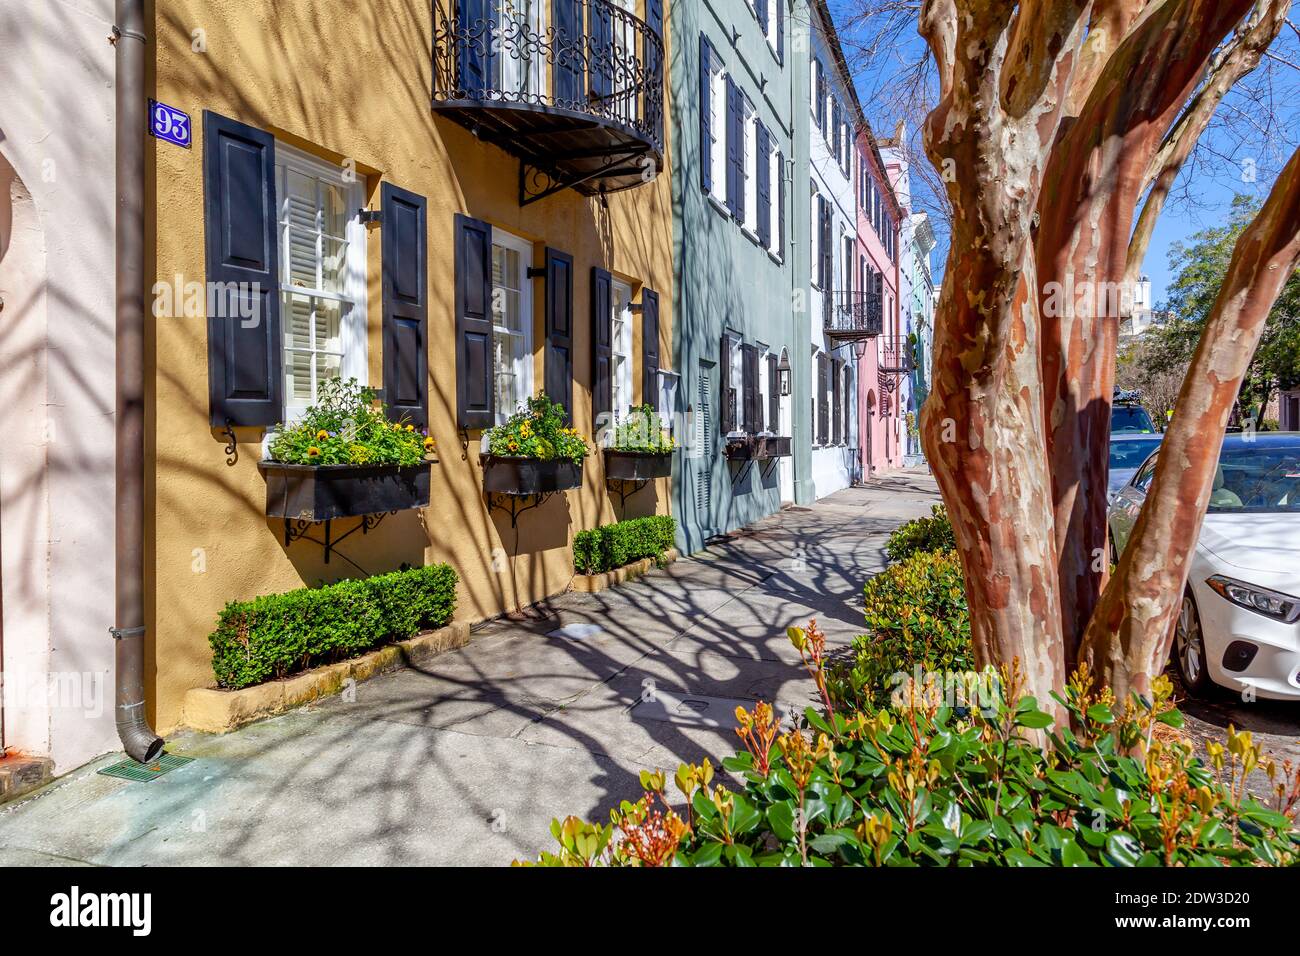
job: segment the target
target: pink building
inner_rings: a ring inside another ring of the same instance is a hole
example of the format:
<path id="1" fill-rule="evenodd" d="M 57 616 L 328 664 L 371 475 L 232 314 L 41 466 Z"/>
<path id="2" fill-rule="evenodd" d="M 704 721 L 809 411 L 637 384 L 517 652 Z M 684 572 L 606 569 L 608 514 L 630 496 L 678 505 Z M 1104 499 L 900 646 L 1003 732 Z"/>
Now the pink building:
<path id="1" fill-rule="evenodd" d="M 900 393 L 904 378 L 900 312 L 899 225 L 907 216 L 896 195 L 888 166 L 871 129 L 865 122 L 857 133 L 856 194 L 857 213 L 856 260 L 853 273 L 855 296 L 864 310 L 868 323 L 878 323 L 879 335 L 868 340 L 865 352 L 857 361 L 859 442 L 864 476 L 902 466 L 906 440 L 905 424 L 900 411 Z"/>

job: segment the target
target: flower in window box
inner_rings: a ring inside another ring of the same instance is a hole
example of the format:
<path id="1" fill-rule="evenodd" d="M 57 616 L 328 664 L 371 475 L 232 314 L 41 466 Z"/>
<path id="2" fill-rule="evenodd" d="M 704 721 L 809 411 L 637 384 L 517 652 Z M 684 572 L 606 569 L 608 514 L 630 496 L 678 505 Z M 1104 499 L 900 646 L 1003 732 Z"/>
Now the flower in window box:
<path id="1" fill-rule="evenodd" d="M 424 436 L 406 428 L 407 423 L 389 423 L 383 404 L 375 402 L 372 391 L 359 385 L 355 380 L 321 382 L 317 404 L 309 407 L 298 424 L 280 425 L 269 446 L 269 460 L 278 463 L 324 465 L 353 464 L 413 466 L 423 464 L 426 454 Z"/>

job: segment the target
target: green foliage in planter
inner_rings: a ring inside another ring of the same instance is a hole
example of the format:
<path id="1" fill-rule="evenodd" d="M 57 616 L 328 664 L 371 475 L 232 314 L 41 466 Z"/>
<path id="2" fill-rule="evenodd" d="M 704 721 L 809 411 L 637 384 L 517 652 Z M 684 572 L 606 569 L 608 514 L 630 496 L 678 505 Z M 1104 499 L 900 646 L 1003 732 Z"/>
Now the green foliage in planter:
<path id="1" fill-rule="evenodd" d="M 219 686 L 241 688 L 276 679 L 304 669 L 353 657 L 375 648 L 448 623 L 455 611 L 457 576 L 449 565 L 441 564 L 258 597 L 250 601 L 228 603 L 208 640 L 213 652 L 213 669 Z"/>
<path id="2" fill-rule="evenodd" d="M 270 460 L 290 464 L 332 465 L 417 465 L 436 450 L 434 439 L 428 436 L 427 429 L 416 429 L 409 423 L 394 423 L 387 418 L 385 407 L 370 390 L 351 379 L 344 381 L 327 379 L 318 386 L 318 402 L 308 409 L 300 421 L 292 425 L 281 425 L 269 448 Z"/>
<path id="3" fill-rule="evenodd" d="M 675 520 L 669 515 L 657 515 L 628 520 L 577 532 L 574 539 L 574 557 L 576 571 L 581 574 L 596 574 L 619 568 L 643 558 L 656 557 L 673 547 L 675 538 Z"/>
<path id="4" fill-rule="evenodd" d="M 854 640 L 852 657 L 830 665 L 828 684 L 832 699 L 840 704 L 873 710 L 887 703 L 900 684 L 899 675 L 910 675 L 917 667 L 924 671 L 954 673 L 969 671 L 974 665 L 969 617 L 960 562 L 955 551 L 920 551 L 871 578 L 864 587 L 866 633 Z"/>
<path id="5" fill-rule="evenodd" d="M 1152 699 L 1119 706 L 1108 692 L 1094 693 L 1086 674 L 1077 674 L 1062 701 L 1073 728 L 1049 729 L 1053 719 L 1029 696 L 1019 696 L 1020 674 L 1003 675 L 1002 696 L 987 710 L 958 711 L 946 706 L 830 717 L 809 708 L 804 717 L 811 726 L 782 733 L 768 704 L 736 712 L 747 749 L 722 765 L 745 781 L 739 792 L 714 784 L 711 763 L 680 766 L 674 778 L 676 804 L 670 804 L 664 772 L 642 772 L 643 799 L 622 804 L 602 827 L 571 817 L 552 825 L 559 850 L 541 854 L 540 865 L 827 866 L 1182 866 L 1295 865 L 1300 859 L 1296 814 L 1300 772 L 1266 757 L 1248 734 L 1229 730 L 1226 745 L 1210 744 L 1208 764 L 1193 756 L 1195 746 L 1168 729 L 1182 724 L 1168 679 L 1157 680 Z M 1248 793 L 1243 780 L 1258 768 L 1273 791 L 1259 800 Z"/>
<path id="6" fill-rule="evenodd" d="M 956 546 L 952 527 L 944 504 L 932 505 L 932 516 L 907 521 L 891 534 L 886 545 L 886 553 L 891 561 L 899 561 L 919 552 L 954 550 Z"/>
<path id="7" fill-rule="evenodd" d="M 632 410 L 627 418 L 616 426 L 611 449 L 618 451 L 663 454 L 671 452 L 675 446 L 675 442 L 659 416 L 650 405 L 645 404 Z"/>
<path id="8" fill-rule="evenodd" d="M 501 425 L 489 430 L 489 453 L 497 456 L 530 458 L 542 460 L 566 459 L 576 463 L 581 462 L 588 452 L 587 442 L 575 429 L 565 425 L 566 414 L 562 405 L 552 402 L 546 395 L 528 399 L 526 406 Z"/>

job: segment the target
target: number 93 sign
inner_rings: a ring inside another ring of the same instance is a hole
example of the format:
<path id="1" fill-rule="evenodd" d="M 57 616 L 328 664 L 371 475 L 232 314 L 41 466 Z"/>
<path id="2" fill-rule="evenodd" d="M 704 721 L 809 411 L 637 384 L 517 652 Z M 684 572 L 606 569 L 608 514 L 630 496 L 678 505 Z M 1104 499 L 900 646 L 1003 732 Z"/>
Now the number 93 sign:
<path id="1" fill-rule="evenodd" d="M 149 131 L 154 137 L 188 149 L 191 145 L 191 120 L 188 114 L 163 103 L 149 99 Z"/>

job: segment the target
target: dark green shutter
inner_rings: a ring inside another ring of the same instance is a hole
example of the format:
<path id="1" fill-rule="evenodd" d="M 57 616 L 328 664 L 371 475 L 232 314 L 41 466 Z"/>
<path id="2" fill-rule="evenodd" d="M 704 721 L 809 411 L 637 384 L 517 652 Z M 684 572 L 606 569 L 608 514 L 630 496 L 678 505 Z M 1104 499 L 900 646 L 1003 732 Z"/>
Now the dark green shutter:
<path id="1" fill-rule="evenodd" d="M 210 289 L 220 290 L 216 308 L 207 317 L 210 421 L 212 425 L 260 426 L 276 424 L 283 418 L 283 380 L 278 255 L 278 235 L 273 136 L 265 132 L 208 111 L 204 115 L 204 171 L 206 279 Z"/>
<path id="2" fill-rule="evenodd" d="M 427 304 L 428 296 L 426 198 L 384 182 L 381 191 L 383 217 L 382 240 L 382 360 L 384 395 L 390 418 L 423 428 L 428 425 L 427 394 L 428 369 Z"/>
<path id="3" fill-rule="evenodd" d="M 777 233 L 774 248 L 776 254 L 780 259 L 784 260 L 784 237 L 786 233 L 785 213 L 786 201 L 786 188 L 784 158 L 782 153 L 779 149 L 776 153 L 777 197 Z"/>
<path id="4" fill-rule="evenodd" d="M 457 213 L 454 222 L 454 240 L 456 343 L 456 387 L 458 424 L 465 429 L 483 429 L 494 425 L 495 395 L 493 368 L 492 274 L 492 252 L 491 225 Z"/>
<path id="5" fill-rule="evenodd" d="M 546 349 L 544 359 L 545 392 L 550 399 L 564 406 L 568 420 L 572 422 L 572 336 L 573 260 L 571 255 L 549 247 L 546 250 L 546 294 L 545 317 Z"/>
<path id="6" fill-rule="evenodd" d="M 700 68 L 700 87 L 699 98 L 701 147 L 700 148 L 701 186 L 706 193 L 711 191 L 713 187 L 711 177 L 713 148 L 711 122 L 711 77 L 712 49 L 705 35 L 701 32 L 699 48 Z"/>
<path id="7" fill-rule="evenodd" d="M 732 345 L 730 337 L 724 334 L 721 339 L 719 364 L 720 382 L 719 396 L 721 405 L 721 431 L 724 436 L 729 434 L 735 430 L 735 406 L 732 393 L 731 372 L 731 349 Z"/>
<path id="8" fill-rule="evenodd" d="M 780 404 L 778 358 L 770 353 L 767 360 L 768 368 L 768 413 L 767 428 L 776 435 L 780 426 Z"/>
<path id="9" fill-rule="evenodd" d="M 660 365 L 659 322 L 659 297 L 657 292 L 647 288 L 642 292 L 642 366 L 643 382 L 642 389 L 643 403 L 658 409 L 658 373 Z"/>
<path id="10" fill-rule="evenodd" d="M 612 426 L 610 415 L 612 408 L 612 278 L 610 273 L 602 268 L 593 267 L 591 271 L 591 282 L 593 362 L 592 382 L 593 426 L 598 432 L 602 425 Z"/>
<path id="11" fill-rule="evenodd" d="M 756 203 L 757 233 L 761 244 L 766 249 L 771 245 L 771 226 L 770 222 L 771 206 L 770 174 L 771 170 L 770 146 L 768 132 L 761 122 L 756 122 Z"/>

